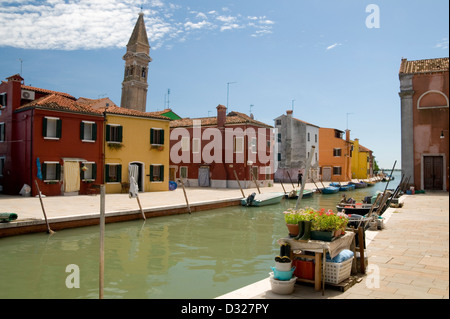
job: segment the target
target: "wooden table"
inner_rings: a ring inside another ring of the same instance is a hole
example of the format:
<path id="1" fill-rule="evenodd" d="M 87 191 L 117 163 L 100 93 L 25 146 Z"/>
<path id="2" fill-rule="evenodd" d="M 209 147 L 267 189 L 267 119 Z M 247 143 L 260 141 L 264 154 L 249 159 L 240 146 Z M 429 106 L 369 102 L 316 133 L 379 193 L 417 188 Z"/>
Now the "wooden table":
<path id="1" fill-rule="evenodd" d="M 280 246 L 284 244 L 289 244 L 291 248 L 291 261 L 295 257 L 300 257 L 315 260 L 315 279 L 312 280 L 297 278 L 298 281 L 314 283 L 316 292 L 322 290 L 322 296 L 324 293 L 324 278 L 326 262 L 326 253 L 328 252 L 331 258 L 333 258 L 339 254 L 343 249 L 349 249 L 354 239 L 355 233 L 349 230 L 345 235 L 331 242 L 320 241 L 316 240 L 300 241 L 293 238 L 282 238 L 277 241 Z M 313 255 L 297 254 L 293 252 L 296 250 L 301 250 L 315 253 Z"/>

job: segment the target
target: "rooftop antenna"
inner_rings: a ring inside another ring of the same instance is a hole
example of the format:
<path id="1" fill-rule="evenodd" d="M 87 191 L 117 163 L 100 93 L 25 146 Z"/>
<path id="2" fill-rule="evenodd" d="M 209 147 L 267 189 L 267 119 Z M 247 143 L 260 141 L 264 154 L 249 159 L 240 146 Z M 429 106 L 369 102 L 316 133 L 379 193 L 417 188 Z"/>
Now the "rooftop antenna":
<path id="1" fill-rule="evenodd" d="M 227 106 L 227 110 L 228 112 L 229 100 L 229 85 L 231 84 L 238 83 L 236 82 L 227 82 L 227 103 L 226 108 Z"/>
<path id="2" fill-rule="evenodd" d="M 294 109 L 294 105 L 295 99 L 292 99 L 291 104 L 292 102 L 292 112 Z"/>
<path id="3" fill-rule="evenodd" d="M 21 58 L 17 59 L 20 61 L 20 74 L 22 77 L 22 70 L 23 60 Z"/>
<path id="4" fill-rule="evenodd" d="M 348 115 L 353 114 L 355 113 L 346 113 L 346 124 L 347 122 L 346 126 L 347 124 L 346 130 L 348 130 Z"/>
<path id="5" fill-rule="evenodd" d="M 170 108 L 170 87 L 167 92 L 167 108 Z"/>

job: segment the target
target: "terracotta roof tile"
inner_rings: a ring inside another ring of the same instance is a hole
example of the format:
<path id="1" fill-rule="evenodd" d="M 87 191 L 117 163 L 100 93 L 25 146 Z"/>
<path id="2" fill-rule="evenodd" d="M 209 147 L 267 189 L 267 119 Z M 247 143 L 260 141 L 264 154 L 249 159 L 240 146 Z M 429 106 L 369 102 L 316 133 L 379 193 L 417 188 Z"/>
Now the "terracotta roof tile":
<path id="1" fill-rule="evenodd" d="M 249 116 L 243 113 L 233 111 L 227 114 L 226 121 L 225 125 L 238 124 L 253 124 L 258 126 L 262 126 L 268 128 L 272 128 L 272 126 L 259 121 L 253 119 Z M 206 117 L 204 118 L 195 118 L 193 119 L 189 118 L 185 118 L 178 120 L 173 120 L 170 124 L 171 127 L 189 127 L 193 126 L 193 120 L 200 120 L 202 126 L 217 126 L 217 117 Z"/>
<path id="2" fill-rule="evenodd" d="M 76 98 L 69 94 L 62 92 L 55 91 L 29 86 L 23 84 L 21 85 L 22 89 L 27 90 L 33 91 L 41 93 L 51 94 L 55 94 L 59 95 L 75 100 Z"/>
<path id="3" fill-rule="evenodd" d="M 104 107 L 98 109 L 107 113 L 120 115 L 124 115 L 142 117 L 158 119 L 163 120 L 170 120 L 169 118 L 158 114 L 155 112 L 143 112 L 131 109 L 124 108 L 114 105 L 112 106 Z"/>
<path id="4" fill-rule="evenodd" d="M 401 65 L 400 67 L 399 74 L 412 74 L 423 73 L 442 72 L 449 71 L 449 59 L 447 56 L 446 58 L 424 59 L 423 60 L 407 61 L 407 59 L 402 59 Z"/>
<path id="5" fill-rule="evenodd" d="M 50 109 L 58 111 L 67 111 L 84 113 L 91 114 L 97 114 L 99 115 L 103 113 L 83 104 L 78 103 L 72 99 L 62 96 L 58 94 L 49 94 L 17 108 L 18 111 L 36 107 Z"/>

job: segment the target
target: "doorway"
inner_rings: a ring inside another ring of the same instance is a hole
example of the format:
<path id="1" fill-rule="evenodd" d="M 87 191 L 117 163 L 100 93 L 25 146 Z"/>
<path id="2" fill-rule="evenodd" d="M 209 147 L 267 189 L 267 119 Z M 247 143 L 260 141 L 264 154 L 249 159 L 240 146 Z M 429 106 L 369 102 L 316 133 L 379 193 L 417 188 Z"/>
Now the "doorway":
<path id="1" fill-rule="evenodd" d="M 322 180 L 325 181 L 331 181 L 331 176 L 332 168 L 330 167 L 323 167 L 322 170 Z"/>
<path id="2" fill-rule="evenodd" d="M 443 156 L 423 156 L 423 181 L 425 190 L 443 190 L 443 170 L 444 172 L 443 165 Z"/>
<path id="3" fill-rule="evenodd" d="M 131 162 L 129 165 L 128 171 L 129 175 L 129 179 L 130 181 L 132 176 L 133 176 L 138 186 L 138 190 L 141 192 L 145 191 L 144 190 L 144 170 L 143 163 L 141 162 Z"/>
<path id="4" fill-rule="evenodd" d="M 200 187 L 209 187 L 210 185 L 210 168 L 207 166 L 201 166 L 203 167 L 199 167 L 198 178 L 198 183 Z"/>

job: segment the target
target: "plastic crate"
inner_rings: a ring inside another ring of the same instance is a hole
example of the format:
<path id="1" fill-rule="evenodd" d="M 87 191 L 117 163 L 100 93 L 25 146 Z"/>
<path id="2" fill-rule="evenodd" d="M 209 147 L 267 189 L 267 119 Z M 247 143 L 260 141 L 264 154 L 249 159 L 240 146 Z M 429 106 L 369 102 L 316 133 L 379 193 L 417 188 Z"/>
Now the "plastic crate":
<path id="1" fill-rule="evenodd" d="M 326 262 L 325 271 L 325 281 L 326 283 L 337 284 L 341 282 L 350 277 L 352 265 L 352 262 L 354 257 L 351 258 L 341 263 L 338 263 Z"/>

